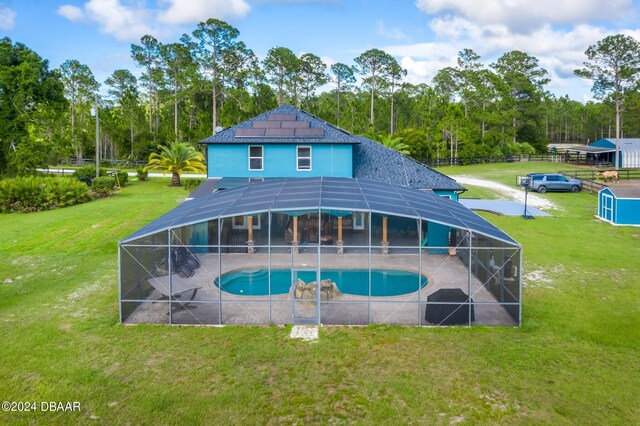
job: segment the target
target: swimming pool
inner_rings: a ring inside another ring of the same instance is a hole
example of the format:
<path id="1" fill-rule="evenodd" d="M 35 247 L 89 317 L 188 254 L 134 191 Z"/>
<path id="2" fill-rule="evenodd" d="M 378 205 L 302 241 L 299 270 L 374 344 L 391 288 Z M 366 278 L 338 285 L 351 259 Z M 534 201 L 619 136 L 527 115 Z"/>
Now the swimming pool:
<path id="1" fill-rule="evenodd" d="M 427 278 L 423 276 L 421 281 L 418 273 L 401 270 L 371 269 L 371 296 L 395 296 L 414 292 L 423 287 L 427 284 Z M 258 270 L 243 270 L 233 271 L 222 275 L 222 290 L 232 294 L 252 296 L 263 296 L 269 294 L 269 271 L 265 269 Z M 346 270 L 326 269 L 321 271 L 321 280 L 328 279 L 336 283 L 342 293 L 354 295 L 369 296 L 369 269 L 350 269 Z M 288 269 L 271 269 L 271 294 L 287 294 L 290 290 L 292 279 L 292 271 Z M 308 283 L 316 280 L 316 273 L 313 269 L 304 271 L 295 271 L 296 277 Z M 218 287 L 220 285 L 217 278 L 214 282 Z"/>

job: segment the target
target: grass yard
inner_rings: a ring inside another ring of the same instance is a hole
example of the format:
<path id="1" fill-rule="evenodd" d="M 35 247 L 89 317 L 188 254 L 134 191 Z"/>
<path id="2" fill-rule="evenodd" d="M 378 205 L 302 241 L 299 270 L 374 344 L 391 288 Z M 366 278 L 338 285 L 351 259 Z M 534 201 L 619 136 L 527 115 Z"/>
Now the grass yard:
<path id="1" fill-rule="evenodd" d="M 237 424 L 326 423 L 441 424 L 460 423 L 549 424 L 636 424 L 640 416 L 640 229 L 603 224 L 593 217 L 597 197 L 588 193 L 544 194 L 564 209 L 550 217 L 531 220 L 482 214 L 521 243 L 524 248 L 523 326 L 518 328 L 496 327 L 429 328 L 384 326 L 321 328 L 319 342 L 311 343 L 288 339 L 288 327 L 217 327 L 123 326 L 118 324 L 117 265 L 117 241 L 177 205 L 176 199 L 186 196 L 185 190 L 167 187 L 169 178 L 133 183 L 115 197 L 55 211 L 0 216 L 0 401 L 79 401 L 81 412 L 0 413 L 0 424 Z M 438 169 L 447 174 L 463 174 L 515 185 L 515 175 L 538 171 L 557 171 L 562 164 L 520 163 L 444 168 Z"/>

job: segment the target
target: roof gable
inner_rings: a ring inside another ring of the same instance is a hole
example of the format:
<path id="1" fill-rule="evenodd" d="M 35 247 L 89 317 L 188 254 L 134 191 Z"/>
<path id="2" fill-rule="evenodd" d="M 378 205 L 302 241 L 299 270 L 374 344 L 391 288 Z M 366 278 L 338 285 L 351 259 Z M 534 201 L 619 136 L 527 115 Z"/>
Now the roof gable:
<path id="1" fill-rule="evenodd" d="M 401 153 L 365 137 L 355 136 L 360 144 L 354 147 L 353 158 L 354 164 L 353 168 L 354 178 L 364 179 L 383 182 L 412 188 L 425 189 L 459 191 L 465 191 L 465 188 L 449 177 Z"/>
<path id="2" fill-rule="evenodd" d="M 619 145 L 620 149 L 630 148 L 633 149 L 640 149 L 640 138 L 619 138 Z M 616 144 L 616 138 L 603 138 L 592 143 L 588 146 L 612 148 L 615 148 Z"/>
<path id="3" fill-rule="evenodd" d="M 245 144 L 249 143 L 270 144 L 276 143 L 285 144 L 294 144 L 298 143 L 311 144 L 355 144 L 360 143 L 351 134 L 330 124 L 307 112 L 285 104 L 272 110 L 221 131 L 216 134 L 201 141 L 200 144 Z"/>

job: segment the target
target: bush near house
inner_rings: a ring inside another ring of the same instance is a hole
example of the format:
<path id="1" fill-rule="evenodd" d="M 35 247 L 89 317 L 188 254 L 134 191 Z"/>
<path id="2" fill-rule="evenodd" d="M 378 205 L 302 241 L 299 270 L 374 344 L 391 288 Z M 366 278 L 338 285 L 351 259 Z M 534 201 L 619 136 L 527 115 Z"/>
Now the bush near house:
<path id="1" fill-rule="evenodd" d="M 6 213 L 23 212 L 33 212 L 64 207 L 89 201 L 91 197 L 87 185 L 69 177 L 57 177 L 28 176 L 0 180 L 0 212 Z"/>
<path id="2" fill-rule="evenodd" d="M 143 168 L 145 167 L 139 167 L 136 169 L 137 175 L 137 179 L 140 181 L 144 181 L 148 179 L 148 172 Z"/>
<path id="3" fill-rule="evenodd" d="M 205 179 L 199 178 L 184 178 L 182 180 L 184 188 L 186 191 L 191 192 L 197 188 L 203 183 Z"/>
<path id="4" fill-rule="evenodd" d="M 115 192 L 116 188 L 116 180 L 114 177 L 106 176 L 102 176 L 93 179 L 91 185 L 91 189 L 93 193 L 96 198 L 102 198 L 107 197 L 111 195 Z"/>
<path id="5" fill-rule="evenodd" d="M 92 181 L 96 176 L 96 170 L 95 166 L 88 165 L 90 166 L 85 166 L 77 169 L 72 175 L 74 177 L 78 180 L 85 183 L 90 187 Z M 105 169 L 100 168 L 99 172 L 99 176 L 106 176 L 107 173 Z"/>
<path id="6" fill-rule="evenodd" d="M 128 182 L 128 173 L 124 171 L 114 171 L 116 172 L 112 172 L 116 179 L 116 184 L 120 187 L 125 187 Z"/>

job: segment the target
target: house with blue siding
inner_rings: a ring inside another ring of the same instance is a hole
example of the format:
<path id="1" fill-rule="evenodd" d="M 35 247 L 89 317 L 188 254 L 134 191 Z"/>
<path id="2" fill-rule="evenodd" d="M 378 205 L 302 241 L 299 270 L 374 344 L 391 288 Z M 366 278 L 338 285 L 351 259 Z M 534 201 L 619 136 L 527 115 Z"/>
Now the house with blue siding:
<path id="1" fill-rule="evenodd" d="M 362 136 L 355 136 L 326 122 L 311 114 L 288 105 L 282 105 L 272 110 L 234 126 L 225 129 L 199 142 L 206 146 L 209 179 L 218 179 L 217 188 L 240 185 L 252 180 L 293 177 L 343 177 L 364 179 L 400 185 L 423 190 L 432 190 L 436 193 L 454 199 L 466 189 L 454 180 L 409 157 Z"/>
<path id="2" fill-rule="evenodd" d="M 233 324 L 365 325 L 375 323 L 414 325 L 519 325 L 521 320 L 521 267 L 521 247 L 515 240 L 455 200 L 465 188 L 450 178 L 398 152 L 366 138 L 354 136 L 310 114 L 287 105 L 282 106 L 220 132 L 202 141 L 208 155 L 208 179 L 182 204 L 124 239 L 119 246 L 119 283 L 120 321 L 124 323 Z"/>
<path id="3" fill-rule="evenodd" d="M 222 131 L 200 142 L 207 146 L 208 169 L 208 178 L 274 178 L 297 177 L 353 177 L 353 145 L 360 143 L 352 135 L 325 122 L 307 113 L 286 104 L 275 109 Z"/>
<path id="4" fill-rule="evenodd" d="M 456 200 L 466 189 L 454 180 L 407 156 L 365 137 L 353 135 L 313 115 L 289 105 L 282 105 L 274 109 L 234 126 L 225 129 L 199 142 L 206 146 L 209 182 L 198 191 L 203 195 L 212 191 L 235 187 L 251 182 L 277 178 L 318 177 L 357 178 L 431 191 L 440 196 Z M 455 236 L 450 235 L 450 227 L 431 222 L 428 231 L 429 237 L 424 239 L 424 245 L 446 246 L 455 241 Z M 354 225 L 360 219 L 354 217 Z"/>

